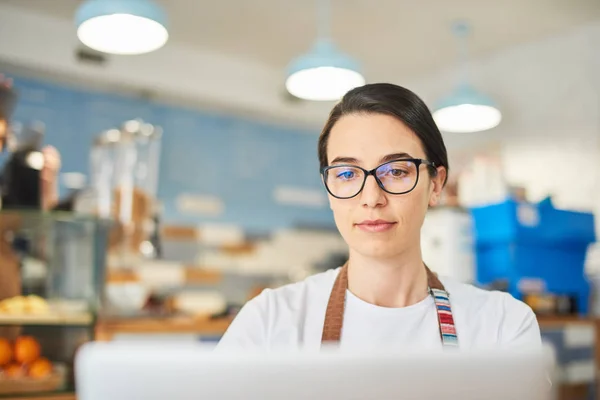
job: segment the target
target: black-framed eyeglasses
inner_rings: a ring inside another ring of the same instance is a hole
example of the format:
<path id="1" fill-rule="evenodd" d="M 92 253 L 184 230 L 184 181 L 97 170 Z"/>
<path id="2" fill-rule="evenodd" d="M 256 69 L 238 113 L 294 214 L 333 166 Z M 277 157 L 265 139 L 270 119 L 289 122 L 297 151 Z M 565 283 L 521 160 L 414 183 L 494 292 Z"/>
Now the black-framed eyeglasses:
<path id="1" fill-rule="evenodd" d="M 358 195 L 364 187 L 368 176 L 372 175 L 381 189 L 390 194 L 398 195 L 408 193 L 416 187 L 419 179 L 419 171 L 422 164 L 430 167 L 435 174 L 437 173 L 436 164 L 430 161 L 421 159 L 408 158 L 389 161 L 369 171 L 356 165 L 346 164 L 333 165 L 322 168 L 321 173 L 327 191 L 334 197 L 341 199 L 349 199 Z"/>

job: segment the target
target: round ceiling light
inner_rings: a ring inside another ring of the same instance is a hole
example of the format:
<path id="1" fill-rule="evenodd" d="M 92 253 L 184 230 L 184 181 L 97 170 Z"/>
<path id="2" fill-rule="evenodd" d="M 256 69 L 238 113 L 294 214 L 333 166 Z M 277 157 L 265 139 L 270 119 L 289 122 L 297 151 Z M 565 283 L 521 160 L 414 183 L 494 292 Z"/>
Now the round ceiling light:
<path id="1" fill-rule="evenodd" d="M 134 55 L 152 52 L 164 46 L 169 36 L 166 26 L 166 14 L 157 4 L 150 0 L 87 0 L 79 8 L 76 15 L 77 35 L 83 44 L 95 50 L 106 53 L 124 55 Z"/>
<path id="2" fill-rule="evenodd" d="M 499 125 L 502 119 L 501 111 L 489 97 L 479 92 L 470 85 L 467 62 L 468 54 L 467 37 L 470 31 L 470 25 L 464 21 L 456 21 L 453 25 L 453 33 L 457 38 L 460 45 L 460 58 L 462 62 L 460 82 L 455 90 L 447 97 L 441 100 L 433 113 L 433 118 L 441 131 L 456 133 L 469 133 L 489 130 Z"/>
<path id="3" fill-rule="evenodd" d="M 333 101 L 338 100 L 351 89 L 365 84 L 365 79 L 359 71 L 359 64 L 353 59 L 337 50 L 331 41 L 326 39 L 317 40 L 310 52 L 299 57 L 291 63 L 285 85 L 288 91 L 293 95 L 302 99 L 314 101 Z"/>
<path id="4" fill-rule="evenodd" d="M 499 125 L 502 119 L 502 114 L 491 99 L 465 84 L 460 86 L 457 90 L 448 97 L 440 102 L 433 113 L 433 117 L 440 130 L 453 133 L 469 133 L 489 130 Z"/>

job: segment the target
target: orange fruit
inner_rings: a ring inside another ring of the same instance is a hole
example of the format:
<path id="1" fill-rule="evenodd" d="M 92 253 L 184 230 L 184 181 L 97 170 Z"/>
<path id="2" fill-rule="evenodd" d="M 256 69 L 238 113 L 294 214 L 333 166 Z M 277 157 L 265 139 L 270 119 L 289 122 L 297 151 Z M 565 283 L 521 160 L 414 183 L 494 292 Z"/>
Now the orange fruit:
<path id="1" fill-rule="evenodd" d="M 39 358 L 41 353 L 41 349 L 40 345 L 34 337 L 28 336 L 22 336 L 15 339 L 14 350 L 14 357 L 16 361 L 22 364 L 29 364 L 33 362 Z"/>
<path id="2" fill-rule="evenodd" d="M 0 367 L 9 363 L 12 359 L 13 353 L 11 344 L 7 339 L 1 338 L 0 338 Z"/>
<path id="3" fill-rule="evenodd" d="M 23 367 L 21 365 L 14 363 L 12 363 L 4 367 L 3 371 L 6 376 L 10 378 L 17 378 L 22 377 L 25 375 L 25 371 Z"/>
<path id="4" fill-rule="evenodd" d="M 30 377 L 37 378 L 43 378 L 48 376 L 52 373 L 53 367 L 51 362 L 45 358 L 40 358 L 33 362 L 29 367 L 28 373 Z"/>

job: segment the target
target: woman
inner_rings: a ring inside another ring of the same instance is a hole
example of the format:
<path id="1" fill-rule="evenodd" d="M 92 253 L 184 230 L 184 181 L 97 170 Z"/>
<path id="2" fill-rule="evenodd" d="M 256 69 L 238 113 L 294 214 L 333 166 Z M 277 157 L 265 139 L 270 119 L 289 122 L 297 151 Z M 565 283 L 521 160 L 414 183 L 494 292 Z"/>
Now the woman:
<path id="1" fill-rule="evenodd" d="M 219 348 L 265 349 L 318 348 L 325 342 L 338 342 L 342 348 L 376 345 L 430 349 L 458 346 L 462 349 L 507 346 L 541 346 L 540 332 L 535 316 L 529 307 L 505 293 L 484 291 L 471 286 L 436 277 L 422 262 L 420 243 L 420 231 L 427 209 L 438 204 L 448 173 L 447 152 L 441 135 L 423 101 L 409 90 L 390 84 L 371 84 L 351 90 L 333 109 L 319 139 L 318 149 L 323 181 L 329 194 L 329 202 L 339 231 L 349 247 L 349 260 L 343 267 L 313 276 L 302 282 L 263 292 L 244 306 L 220 342 Z"/>

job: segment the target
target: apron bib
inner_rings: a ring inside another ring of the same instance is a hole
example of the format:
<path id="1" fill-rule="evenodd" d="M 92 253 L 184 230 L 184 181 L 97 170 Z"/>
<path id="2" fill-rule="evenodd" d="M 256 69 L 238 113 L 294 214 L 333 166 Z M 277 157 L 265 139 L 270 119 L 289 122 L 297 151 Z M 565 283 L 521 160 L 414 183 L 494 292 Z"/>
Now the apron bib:
<path id="1" fill-rule="evenodd" d="M 342 268 L 337 277 L 333 286 L 326 311 L 321 343 L 332 342 L 339 342 L 341 338 L 346 298 L 346 292 L 348 288 L 348 262 Z M 456 348 L 458 345 L 458 340 L 448 294 L 443 285 L 434 273 L 425 267 L 427 272 L 429 293 L 433 297 L 437 314 L 441 341 L 444 348 Z"/>

